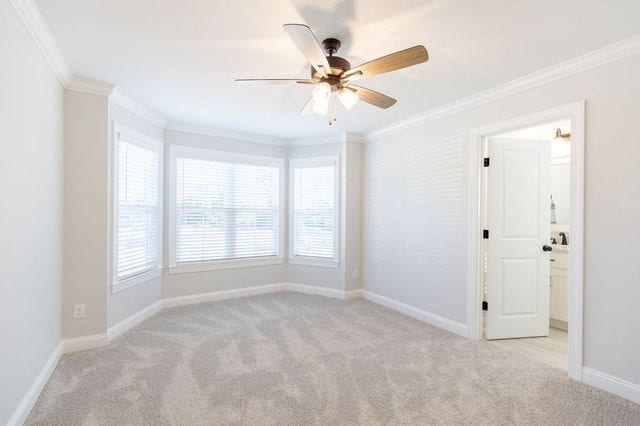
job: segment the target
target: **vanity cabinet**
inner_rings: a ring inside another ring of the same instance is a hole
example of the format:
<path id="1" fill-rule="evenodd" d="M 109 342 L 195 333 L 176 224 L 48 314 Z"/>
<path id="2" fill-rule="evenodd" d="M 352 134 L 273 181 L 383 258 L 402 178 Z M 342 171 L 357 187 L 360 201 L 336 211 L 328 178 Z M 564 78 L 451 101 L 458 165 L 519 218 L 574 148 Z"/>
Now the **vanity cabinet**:
<path id="1" fill-rule="evenodd" d="M 553 250 L 551 254 L 550 283 L 550 318 L 561 321 L 568 322 L 569 269 L 569 251 L 559 251 Z"/>

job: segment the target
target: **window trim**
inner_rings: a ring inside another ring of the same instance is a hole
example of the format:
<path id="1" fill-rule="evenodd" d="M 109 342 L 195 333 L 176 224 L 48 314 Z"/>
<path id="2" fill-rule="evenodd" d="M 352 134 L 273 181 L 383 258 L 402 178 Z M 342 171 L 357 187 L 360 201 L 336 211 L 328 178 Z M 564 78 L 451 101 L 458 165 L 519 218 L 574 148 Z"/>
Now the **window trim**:
<path id="1" fill-rule="evenodd" d="M 168 215 L 169 219 L 168 228 L 169 260 L 168 268 L 170 274 L 197 272 L 213 270 L 231 269 L 281 264 L 285 262 L 283 257 L 285 232 L 285 198 L 284 173 L 285 159 L 280 157 L 261 156 L 213 149 L 198 148 L 181 145 L 169 145 L 169 192 L 168 196 L 169 202 Z M 176 227 L 177 213 L 177 158 L 187 158 L 192 159 L 263 166 L 277 167 L 279 171 L 279 185 L 278 239 L 277 256 L 260 256 L 206 261 L 178 263 L 176 254 L 177 244 L 177 231 Z"/>
<path id="2" fill-rule="evenodd" d="M 133 130 L 115 121 L 113 125 L 111 157 L 112 161 L 110 185 L 111 185 L 111 195 L 110 200 L 112 204 L 111 213 L 111 256 L 110 280 L 111 293 L 115 294 L 151 280 L 160 277 L 163 267 L 163 224 L 164 202 L 164 144 L 160 141 Z M 127 142 L 158 153 L 158 225 L 157 264 L 153 267 L 122 279 L 118 279 L 118 211 L 119 189 L 119 147 L 121 134 Z"/>
<path id="3" fill-rule="evenodd" d="M 340 220 L 340 158 L 337 156 L 329 156 L 298 158 L 289 159 L 289 237 L 288 235 L 289 250 L 288 260 L 289 264 L 310 266 L 332 268 L 338 268 L 340 264 L 340 231 L 341 227 Z M 294 251 L 295 229 L 294 225 L 295 221 L 295 170 L 299 168 L 321 167 L 324 166 L 334 166 L 334 172 L 334 251 L 333 258 L 328 258 L 308 256 L 296 255 Z"/>

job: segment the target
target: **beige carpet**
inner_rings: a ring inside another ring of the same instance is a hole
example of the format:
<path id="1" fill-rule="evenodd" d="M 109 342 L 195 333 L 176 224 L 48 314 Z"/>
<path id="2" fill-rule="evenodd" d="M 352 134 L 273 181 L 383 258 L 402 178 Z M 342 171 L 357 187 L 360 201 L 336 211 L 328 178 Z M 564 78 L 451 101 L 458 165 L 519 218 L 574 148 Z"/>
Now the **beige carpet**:
<path id="1" fill-rule="evenodd" d="M 466 340 L 363 300 L 345 302 L 321 297 L 287 292 L 177 308 L 163 311 L 112 342 L 107 348 L 64 355 L 26 423 L 31 424 L 168 424 L 191 425 L 220 424 L 436 424 L 640 424 L 640 406 L 588 386 L 569 380 L 564 371 L 531 361 L 515 351 L 489 343 Z"/>

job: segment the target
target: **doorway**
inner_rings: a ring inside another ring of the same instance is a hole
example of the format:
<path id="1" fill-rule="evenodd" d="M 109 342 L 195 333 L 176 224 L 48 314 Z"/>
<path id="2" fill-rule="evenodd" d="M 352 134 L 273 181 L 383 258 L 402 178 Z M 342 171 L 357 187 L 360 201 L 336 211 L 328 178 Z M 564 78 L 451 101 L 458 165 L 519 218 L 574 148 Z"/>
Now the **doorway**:
<path id="1" fill-rule="evenodd" d="M 584 103 L 581 102 L 475 129 L 471 132 L 470 155 L 471 161 L 469 198 L 471 213 L 469 219 L 471 243 L 469 253 L 469 324 L 471 338 L 492 340 L 498 344 L 511 347 L 539 360 L 568 370 L 569 376 L 580 381 L 582 377 L 582 243 L 583 197 Z"/>
<path id="2" fill-rule="evenodd" d="M 516 350 L 531 358 L 567 370 L 567 356 L 570 237 L 570 150 L 571 128 L 570 118 L 485 137 L 483 149 L 491 163 L 483 164 L 484 207 L 483 218 L 484 228 L 491 233 L 484 238 L 483 253 L 485 260 L 484 283 L 484 338 L 504 347 Z"/>

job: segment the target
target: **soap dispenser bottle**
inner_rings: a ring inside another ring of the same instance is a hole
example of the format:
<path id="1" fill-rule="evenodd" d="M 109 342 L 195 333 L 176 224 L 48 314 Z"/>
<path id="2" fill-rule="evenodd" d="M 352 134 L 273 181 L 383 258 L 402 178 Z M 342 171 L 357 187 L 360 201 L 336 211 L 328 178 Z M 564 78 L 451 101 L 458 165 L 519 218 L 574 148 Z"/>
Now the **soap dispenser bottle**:
<path id="1" fill-rule="evenodd" d="M 552 196 L 551 194 L 550 208 L 551 210 L 551 224 L 557 224 L 556 213 L 556 206 Z"/>

